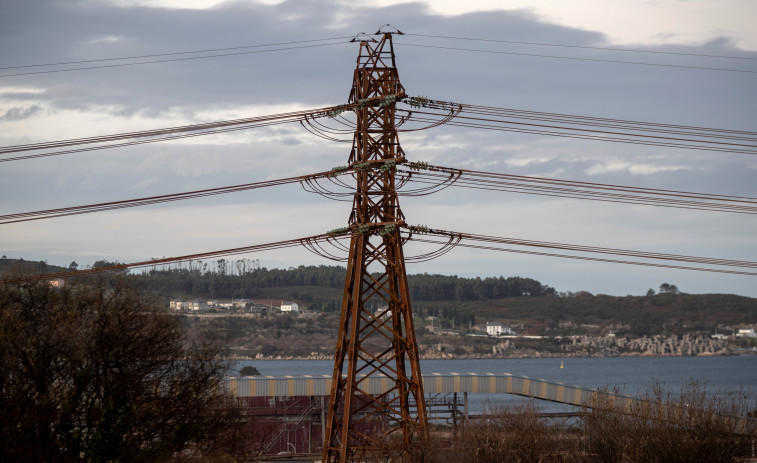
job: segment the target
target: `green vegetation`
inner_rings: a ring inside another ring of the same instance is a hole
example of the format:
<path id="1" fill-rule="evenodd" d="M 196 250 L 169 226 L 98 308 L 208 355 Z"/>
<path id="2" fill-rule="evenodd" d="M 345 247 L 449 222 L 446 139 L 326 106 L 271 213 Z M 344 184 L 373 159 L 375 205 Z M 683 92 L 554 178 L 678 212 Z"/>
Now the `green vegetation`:
<path id="1" fill-rule="evenodd" d="M 261 374 L 257 368 L 252 366 L 244 366 L 239 372 L 240 377 L 241 376 L 258 376 Z"/>
<path id="2" fill-rule="evenodd" d="M 337 290 L 327 295 L 340 299 L 346 272 L 343 266 L 302 266 L 286 269 L 273 269 L 261 268 L 244 260 L 230 261 L 221 259 L 210 264 L 204 262 L 188 263 L 180 267 L 168 269 L 152 269 L 131 277 L 145 289 L 164 295 L 212 298 L 254 298 L 264 296 L 268 288 L 303 288 L 299 291 L 304 301 L 324 304 L 334 301 L 321 299 L 326 295 L 315 288 Z M 463 278 L 455 276 L 421 274 L 407 276 L 412 301 L 469 301 L 517 297 L 547 297 L 555 295 L 555 290 L 533 279 L 517 277 L 482 278 Z"/>

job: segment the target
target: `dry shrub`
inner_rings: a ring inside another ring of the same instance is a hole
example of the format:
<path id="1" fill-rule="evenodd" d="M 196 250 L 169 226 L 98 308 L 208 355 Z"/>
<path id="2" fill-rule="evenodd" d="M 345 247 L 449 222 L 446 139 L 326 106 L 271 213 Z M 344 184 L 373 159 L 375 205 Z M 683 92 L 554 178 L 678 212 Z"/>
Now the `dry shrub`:
<path id="1" fill-rule="evenodd" d="M 449 446 L 448 440 L 445 439 L 437 434 L 432 433 L 428 436 L 424 436 L 416 435 L 411 444 L 406 446 L 401 435 L 391 435 L 379 440 L 374 443 L 374 448 L 369 451 L 369 461 L 400 463 L 434 463 L 445 461 L 441 459 L 441 455 L 442 449 Z"/>
<path id="2" fill-rule="evenodd" d="M 631 401 L 615 400 L 608 394 L 596 394 L 586 408 L 583 421 L 588 455 L 593 460 L 605 462 L 633 461 L 638 462 L 732 462 L 737 460 L 755 437 L 756 421 L 745 419 L 744 413 L 747 409 L 748 398 L 743 391 L 734 391 L 718 395 L 708 395 L 704 387 L 696 382 L 691 382 L 681 389 L 680 396 L 665 392 L 659 383 L 639 399 Z"/>
<path id="3" fill-rule="evenodd" d="M 401 436 L 392 435 L 377 443 L 369 456 L 369 461 L 409 463 L 592 462 L 733 462 L 749 454 L 752 441 L 757 438 L 757 420 L 747 418 L 749 399 L 742 390 L 710 396 L 697 381 L 683 387 L 680 394 L 667 393 L 659 384 L 638 399 L 628 400 L 615 391 L 601 390 L 584 408 L 578 427 L 570 427 L 567 423 L 544 417 L 532 403 L 522 406 L 490 409 L 487 416 L 468 421 L 452 432 L 431 432 L 427 439 L 416 438 L 411 445 L 405 445 Z"/>
<path id="4" fill-rule="evenodd" d="M 577 461 L 577 441 L 564 433 L 561 427 L 540 416 L 538 409 L 530 404 L 522 406 L 490 409 L 487 417 L 471 420 L 459 426 L 453 436 L 451 432 L 430 432 L 429 438 L 415 439 L 411 445 L 405 445 L 401 439 L 391 436 L 376 444 L 372 456 L 376 461 L 410 463 L 464 463 L 471 462 L 482 463 L 521 462 L 568 462 Z"/>
<path id="5" fill-rule="evenodd" d="M 525 405 L 493 409 L 487 418 L 470 421 L 460 428 L 445 461 L 456 462 L 476 462 L 480 463 L 497 462 L 552 462 L 575 461 L 576 442 L 565 433 L 559 423 L 550 422 L 539 414 L 539 410 L 530 402 Z"/>

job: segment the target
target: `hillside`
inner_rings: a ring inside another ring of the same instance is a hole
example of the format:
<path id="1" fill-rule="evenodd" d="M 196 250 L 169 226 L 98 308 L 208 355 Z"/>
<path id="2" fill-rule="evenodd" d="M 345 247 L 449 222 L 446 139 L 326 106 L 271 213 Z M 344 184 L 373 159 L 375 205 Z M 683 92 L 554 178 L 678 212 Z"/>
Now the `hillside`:
<path id="1" fill-rule="evenodd" d="M 463 278 L 455 276 L 421 274 L 408 276 L 413 311 L 420 317 L 436 317 L 439 328 L 461 328 L 491 321 L 499 321 L 517 328 L 521 333 L 561 335 L 596 334 L 609 330 L 621 335 L 643 336 L 694 333 L 712 333 L 730 326 L 757 322 L 757 299 L 727 294 L 687 294 L 675 292 L 620 297 L 590 294 L 586 292 L 558 294 L 552 287 L 530 278 L 514 277 Z M 327 314 L 337 312 L 340 307 L 346 268 L 338 266 L 302 266 L 286 269 L 262 269 L 255 260 L 226 261 L 222 259 L 211 263 L 197 261 L 166 267 L 150 269 L 128 276 L 136 286 L 155 295 L 167 304 L 171 298 L 204 299 L 248 298 L 267 305 L 275 300 L 293 300 L 309 311 Z M 56 266 L 41 262 L 1 258 L 0 269 L 2 273 L 22 271 L 37 273 L 67 271 L 68 267 Z M 111 265 L 106 261 L 97 261 L 94 266 Z M 665 291 L 670 285 L 662 285 Z"/>
<path id="2" fill-rule="evenodd" d="M 0 259 L 0 275 L 11 273 L 17 273 L 21 272 L 26 273 L 50 273 L 68 271 L 68 267 L 63 267 L 49 264 L 45 261 L 30 261 L 22 259 L 16 259 L 8 258 L 3 255 Z"/>

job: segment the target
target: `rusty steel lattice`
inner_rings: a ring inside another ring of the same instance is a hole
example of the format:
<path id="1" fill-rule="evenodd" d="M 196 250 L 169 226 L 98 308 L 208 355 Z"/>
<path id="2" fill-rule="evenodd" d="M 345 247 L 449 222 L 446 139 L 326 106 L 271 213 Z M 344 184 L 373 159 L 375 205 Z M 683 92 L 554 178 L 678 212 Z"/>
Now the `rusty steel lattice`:
<path id="1" fill-rule="evenodd" d="M 416 436 L 426 436 L 427 421 L 418 353 L 412 317 L 400 229 L 405 223 L 395 188 L 395 165 L 406 161 L 399 143 L 395 121 L 395 102 L 405 96 L 396 67 L 391 33 L 385 33 L 379 41 L 362 39 L 349 102 L 358 104 L 355 110 L 357 122 L 350 159 L 357 185 L 349 225 L 352 232 L 327 418 L 322 461 L 341 462 L 361 459 L 376 437 L 401 435 L 407 445 Z M 370 394 L 369 378 L 379 378 L 390 386 L 380 394 Z"/>

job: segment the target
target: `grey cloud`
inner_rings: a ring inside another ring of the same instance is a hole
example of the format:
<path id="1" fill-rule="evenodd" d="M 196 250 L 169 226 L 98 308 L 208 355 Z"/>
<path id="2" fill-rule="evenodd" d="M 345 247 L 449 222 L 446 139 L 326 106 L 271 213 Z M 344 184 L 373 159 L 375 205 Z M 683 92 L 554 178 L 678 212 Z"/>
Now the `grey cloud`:
<path id="1" fill-rule="evenodd" d="M 546 23 L 525 11 L 491 11 L 450 17 L 430 14 L 425 3 L 410 3 L 381 8 L 343 6 L 335 2 L 287 1 L 277 5 L 226 3 L 209 10 L 165 10 L 149 8 L 118 8 L 101 4 L 64 3 L 52 2 L 42 8 L 18 0 L 0 22 L 0 29 L 22 17 L 31 24 L 7 43 L 0 43 L 0 51 L 8 62 L 22 62 L 18 52 L 24 50 L 24 62 L 58 61 L 86 57 L 132 56 L 141 54 L 279 42 L 320 37 L 351 36 L 361 31 L 374 32 L 380 23 L 393 21 L 404 32 L 588 45 L 602 44 L 606 38 L 602 34 Z M 724 96 L 744 90 L 751 84 L 738 77 L 729 78 L 731 84 L 714 88 L 707 74 L 643 68 L 634 66 L 579 62 L 520 56 L 469 53 L 410 47 L 402 43 L 492 49 L 491 44 L 476 42 L 453 42 L 407 35 L 396 37 L 400 74 L 409 92 L 444 99 L 547 111 L 614 116 L 622 112 L 627 118 L 649 118 L 649 105 L 665 98 L 672 113 L 677 106 L 692 105 L 692 113 L 724 110 L 724 99 L 710 98 L 703 102 L 691 101 L 691 94 L 716 93 Z M 259 104 L 344 102 L 349 89 L 356 45 L 345 45 L 280 52 L 35 76 L 24 79 L 43 85 L 67 85 L 83 89 L 84 94 L 46 94 L 58 107 L 77 108 L 93 102 L 119 106 L 121 114 L 152 109 L 158 111 L 167 106 L 200 106 L 210 104 Z M 500 44 L 495 49 L 523 53 L 568 55 L 561 49 Z M 92 36 L 124 36 L 124 40 L 90 45 Z M 603 58 L 609 54 L 598 51 L 571 51 L 570 55 Z M 332 26 L 339 14 L 354 18 L 349 25 Z M 757 105 L 753 92 L 746 97 L 745 105 Z M 658 114 L 659 119 L 674 119 L 678 114 Z M 728 51 L 727 43 L 718 43 L 719 50 Z M 695 47 L 676 47 L 680 50 L 698 51 Z"/>
<path id="2" fill-rule="evenodd" d="M 6 111 L 4 115 L 0 116 L 0 121 L 18 121 L 26 119 L 33 116 L 42 111 L 42 108 L 38 105 L 24 107 L 16 106 Z"/>
<path id="3" fill-rule="evenodd" d="M 295 138 L 293 138 L 289 137 L 291 138 L 286 138 L 282 139 L 282 143 L 285 145 L 295 145 L 303 143 Z"/>
<path id="4" fill-rule="evenodd" d="M 273 43 L 374 32 L 383 23 L 391 22 L 408 35 L 395 36 L 398 68 L 403 84 L 411 95 L 499 107 L 656 122 L 754 130 L 757 104 L 753 75 L 587 62 L 500 54 L 465 52 L 408 46 L 414 44 L 551 55 L 695 65 L 699 58 L 646 54 L 618 54 L 597 50 L 568 50 L 524 45 L 453 41 L 409 35 L 426 34 L 599 46 L 608 42 L 602 34 L 552 24 L 526 11 L 495 11 L 446 16 L 431 13 L 426 3 L 416 2 L 386 7 L 345 6 L 335 1 L 288 1 L 275 5 L 227 2 L 208 10 L 177 10 L 133 7 L 121 8 L 94 1 L 5 0 L 0 18 L 0 55 L 5 66 Z M 0 95 L 14 108 L 4 116 L 16 117 L 37 103 L 47 110 L 114 107 L 112 116 L 160 118 L 168 109 L 193 119 L 206 108 L 288 103 L 309 106 L 347 101 L 358 45 L 345 43 L 335 46 L 136 66 L 0 79 L 0 87 L 45 89 L 42 93 L 9 90 Z M 329 144 L 308 135 L 300 126 L 292 125 L 252 132 L 252 144 L 218 145 L 199 136 L 191 145 L 154 144 L 17 163 L 0 168 L 1 192 L 24 191 L 24 195 L 0 195 L 2 210 L 13 212 L 133 197 L 133 187 L 160 178 L 147 189 L 157 194 L 242 183 L 328 169 L 346 162 L 350 145 Z M 757 196 L 753 156 L 699 152 L 440 127 L 415 136 L 399 134 L 409 158 L 450 166 L 526 175 L 552 176 L 568 179 L 751 196 Z M 326 200 L 293 186 L 206 199 L 203 204 L 234 204 L 264 200 L 285 204 L 304 203 L 320 204 Z M 644 50 L 757 56 L 734 48 L 726 36 L 699 46 L 643 46 Z M 438 196 L 423 197 L 424 204 L 487 204 L 504 199 L 499 196 L 451 189 Z M 591 175 L 593 166 L 612 161 L 636 165 L 682 165 L 686 170 L 662 171 L 641 175 L 623 168 Z M 27 187 L 30 174 L 38 185 L 61 185 L 55 192 Z M 718 67 L 740 66 L 744 63 L 719 62 Z M 593 205 L 574 201 L 576 210 Z M 525 165 L 508 162 L 516 159 L 530 159 Z M 117 41 L 94 40 L 110 36 L 120 37 Z M 528 221 L 508 223 L 511 228 Z M 568 225 L 571 218 L 556 218 Z M 333 217 L 337 223 L 348 215 Z M 156 123 L 156 128 L 174 125 Z"/>

